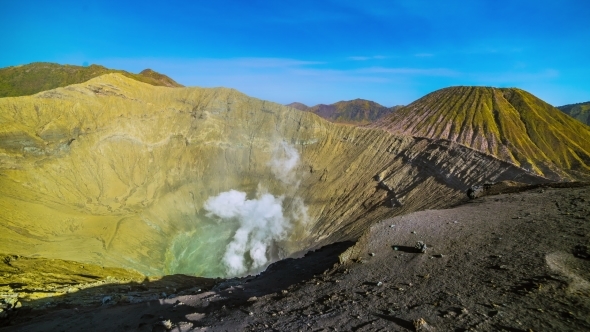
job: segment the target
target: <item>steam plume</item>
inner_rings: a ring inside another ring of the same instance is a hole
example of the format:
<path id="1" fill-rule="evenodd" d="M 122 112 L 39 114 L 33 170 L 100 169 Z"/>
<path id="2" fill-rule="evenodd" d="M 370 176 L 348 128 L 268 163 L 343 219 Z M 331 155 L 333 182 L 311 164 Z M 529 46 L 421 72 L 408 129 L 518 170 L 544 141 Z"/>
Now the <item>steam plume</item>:
<path id="1" fill-rule="evenodd" d="M 283 141 L 278 144 L 273 151 L 273 154 L 269 165 L 274 176 L 279 180 L 286 184 L 295 184 L 297 179 L 294 170 L 299 161 L 299 155 L 297 150 L 292 146 Z"/>
<path id="2" fill-rule="evenodd" d="M 274 242 L 283 239 L 290 226 L 289 220 L 283 215 L 282 204 L 283 197 L 275 197 L 270 194 L 262 194 L 256 199 L 248 200 L 245 193 L 234 190 L 230 190 L 219 195 L 208 199 L 205 204 L 205 209 L 209 211 L 208 216 L 217 216 L 224 220 L 231 219 L 238 220 L 240 225 L 228 247 L 223 257 L 223 261 L 226 266 L 229 275 L 240 275 L 250 270 L 255 270 L 261 268 L 268 262 L 267 251 Z"/>
<path id="3" fill-rule="evenodd" d="M 294 222 L 307 223 L 308 219 L 307 208 L 301 198 L 296 196 L 291 199 L 289 212 L 286 216 L 283 205 L 284 196 L 275 196 L 264 191 L 260 184 L 256 199 L 247 199 L 247 194 L 236 190 L 231 190 L 209 198 L 204 205 L 208 217 L 217 217 L 223 222 L 238 222 L 239 226 L 225 252 L 222 260 L 228 276 L 238 276 L 252 271 L 257 272 L 269 262 L 270 252 L 277 243 L 285 239 L 292 227 Z M 298 180 L 294 171 L 300 159 L 298 152 L 294 147 L 282 141 L 273 151 L 269 164 L 272 174 L 285 185 L 290 186 L 288 192 L 294 192 L 299 184 Z"/>

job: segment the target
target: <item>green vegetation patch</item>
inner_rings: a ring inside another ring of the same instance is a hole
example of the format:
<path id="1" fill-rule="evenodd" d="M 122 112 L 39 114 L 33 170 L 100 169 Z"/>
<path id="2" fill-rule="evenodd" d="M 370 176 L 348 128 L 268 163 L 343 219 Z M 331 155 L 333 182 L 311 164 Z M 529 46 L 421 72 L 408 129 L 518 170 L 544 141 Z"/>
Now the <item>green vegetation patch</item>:
<path id="1" fill-rule="evenodd" d="M 52 63 L 44 63 L 40 62 L 26 65 L 9 67 L 0 69 L 0 97 L 12 97 L 30 95 L 40 92 L 70 85 L 81 83 L 102 75 L 110 73 L 119 73 L 138 81 L 157 86 L 180 87 L 182 86 L 167 76 L 156 72 L 150 69 L 147 69 L 138 74 L 134 74 L 124 71 L 111 69 L 98 65 L 91 65 L 86 67 L 70 65 L 63 65 Z"/>

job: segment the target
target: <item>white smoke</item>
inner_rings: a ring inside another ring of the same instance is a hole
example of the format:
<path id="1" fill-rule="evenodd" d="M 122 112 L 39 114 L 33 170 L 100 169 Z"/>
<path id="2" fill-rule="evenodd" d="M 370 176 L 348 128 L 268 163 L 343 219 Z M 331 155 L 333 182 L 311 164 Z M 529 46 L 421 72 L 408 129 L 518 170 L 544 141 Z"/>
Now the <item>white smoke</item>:
<path id="1" fill-rule="evenodd" d="M 304 203 L 303 199 L 299 196 L 295 196 L 292 201 L 291 204 L 291 216 L 294 220 L 298 220 L 300 223 L 304 225 L 308 223 L 309 219 L 307 206 Z"/>
<path id="2" fill-rule="evenodd" d="M 285 239 L 294 222 L 305 224 L 308 220 L 307 208 L 304 203 L 302 198 L 295 196 L 291 198 L 288 216 L 285 214 L 283 206 L 284 196 L 275 196 L 264 191 L 260 183 L 256 199 L 247 199 L 247 193 L 231 190 L 209 198 L 204 205 L 208 217 L 215 217 L 220 218 L 222 222 L 237 221 L 239 226 L 232 240 L 228 245 L 222 260 L 228 276 L 239 276 L 252 271 L 257 272 L 269 262 L 269 256 L 271 251 L 277 243 Z M 294 171 L 299 162 L 300 158 L 296 148 L 282 141 L 273 151 L 269 164 L 272 174 L 284 184 L 289 186 L 288 192 L 294 193 L 300 183 Z"/>
<path id="3" fill-rule="evenodd" d="M 294 170 L 299 161 L 299 152 L 292 146 L 283 141 L 277 145 L 273 151 L 272 157 L 269 165 L 274 176 L 279 180 L 286 184 L 295 184 L 297 179 Z"/>
<path id="4" fill-rule="evenodd" d="M 228 274 L 233 276 L 243 274 L 247 271 L 261 269 L 268 261 L 267 254 L 268 248 L 277 241 L 282 240 L 291 226 L 288 219 L 283 214 L 282 205 L 283 197 L 275 197 L 270 194 L 262 194 L 256 199 L 248 200 L 245 193 L 234 190 L 230 190 L 207 200 L 204 207 L 208 212 L 207 216 L 211 217 L 215 216 L 225 220 L 231 219 L 239 221 L 240 226 L 226 249 L 223 259 L 224 264 L 226 265 Z"/>

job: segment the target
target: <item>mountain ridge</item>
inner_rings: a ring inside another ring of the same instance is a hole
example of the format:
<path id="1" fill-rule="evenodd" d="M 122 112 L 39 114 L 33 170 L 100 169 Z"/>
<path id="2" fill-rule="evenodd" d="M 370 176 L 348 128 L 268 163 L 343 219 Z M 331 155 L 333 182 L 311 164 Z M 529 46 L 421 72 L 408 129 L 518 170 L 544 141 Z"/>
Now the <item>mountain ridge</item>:
<path id="1" fill-rule="evenodd" d="M 588 102 L 584 102 L 559 106 L 557 108 L 566 114 L 567 114 L 585 124 L 590 126 L 590 101 L 586 101 Z"/>
<path id="2" fill-rule="evenodd" d="M 314 113 L 333 122 L 340 123 L 363 125 L 373 122 L 393 112 L 401 106 L 385 107 L 373 101 L 357 98 L 357 99 L 346 101 L 341 101 L 331 104 L 320 104 L 310 107 L 304 104 L 297 102 L 295 102 L 285 105 L 302 111 L 306 111 Z"/>
<path id="3" fill-rule="evenodd" d="M 146 69 L 138 74 L 133 74 L 122 70 L 110 69 L 100 65 L 93 64 L 89 66 L 63 65 L 53 63 L 37 62 L 24 65 L 7 67 L 0 69 L 0 97 L 12 97 L 28 95 L 32 95 L 39 92 L 74 84 L 82 83 L 96 77 L 109 73 L 119 73 L 135 80 L 157 86 L 178 87 L 183 87 L 168 76 L 156 72 L 150 69 Z"/>
<path id="4" fill-rule="evenodd" d="M 590 147 L 587 143 L 590 139 L 590 128 L 571 118 L 556 108 L 527 92 L 516 88 L 504 88 L 460 86 L 446 88 L 435 91 L 400 109 L 370 126 L 419 137 L 450 140 L 494 156 L 540 175 L 544 175 L 554 179 L 571 179 L 580 176 L 584 178 L 590 171 Z"/>

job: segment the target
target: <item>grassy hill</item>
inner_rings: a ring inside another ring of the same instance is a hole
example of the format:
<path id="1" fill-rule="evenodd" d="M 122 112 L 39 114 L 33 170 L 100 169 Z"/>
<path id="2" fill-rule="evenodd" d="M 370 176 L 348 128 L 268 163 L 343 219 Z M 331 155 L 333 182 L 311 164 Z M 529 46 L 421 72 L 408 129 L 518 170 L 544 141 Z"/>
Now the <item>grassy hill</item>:
<path id="1" fill-rule="evenodd" d="M 585 124 L 590 125 L 590 101 L 587 102 L 572 104 L 556 107 L 560 110 Z"/>
<path id="2" fill-rule="evenodd" d="M 355 124 L 366 124 L 371 123 L 395 111 L 399 106 L 388 108 L 372 101 L 361 99 L 357 99 L 349 101 L 342 101 L 332 104 L 320 104 L 310 107 L 297 102 L 286 105 L 300 110 L 312 112 L 320 116 L 333 122 Z"/>
<path id="3" fill-rule="evenodd" d="M 446 139 L 475 149 L 512 163 L 535 173 L 553 178 L 576 176 L 590 173 L 590 128 L 529 93 L 515 88 L 468 87 L 462 86 L 442 89 L 429 94 L 383 119 L 374 125 L 395 132 L 436 139 Z"/>
<path id="4" fill-rule="evenodd" d="M 138 74 L 133 74 L 125 71 L 109 69 L 99 65 L 91 65 L 86 67 L 80 66 L 38 62 L 20 66 L 7 67 L 0 69 L 0 97 L 9 97 L 29 95 L 48 90 L 73 84 L 81 83 L 102 75 L 109 73 L 119 73 L 130 78 L 146 83 L 157 86 L 180 87 L 182 86 L 167 76 L 156 72 L 150 69 L 146 69 Z"/>

